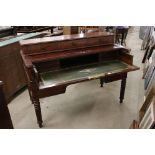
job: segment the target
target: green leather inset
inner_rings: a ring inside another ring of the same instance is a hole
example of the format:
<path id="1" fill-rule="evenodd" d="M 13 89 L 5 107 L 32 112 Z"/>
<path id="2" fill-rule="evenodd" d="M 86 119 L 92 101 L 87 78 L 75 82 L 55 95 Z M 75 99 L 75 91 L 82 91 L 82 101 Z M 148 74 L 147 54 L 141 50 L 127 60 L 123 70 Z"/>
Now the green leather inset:
<path id="1" fill-rule="evenodd" d="M 118 60 L 112 60 L 114 61 L 110 61 L 101 63 L 85 65 L 85 66 L 76 67 L 68 69 L 61 70 L 52 72 L 41 73 L 41 77 L 44 85 L 46 86 L 50 85 L 54 85 L 52 86 L 62 83 L 71 82 L 75 80 L 86 79 L 94 79 L 98 77 L 103 76 L 106 74 L 110 74 L 112 73 L 121 71 L 128 68 L 128 65 Z"/>

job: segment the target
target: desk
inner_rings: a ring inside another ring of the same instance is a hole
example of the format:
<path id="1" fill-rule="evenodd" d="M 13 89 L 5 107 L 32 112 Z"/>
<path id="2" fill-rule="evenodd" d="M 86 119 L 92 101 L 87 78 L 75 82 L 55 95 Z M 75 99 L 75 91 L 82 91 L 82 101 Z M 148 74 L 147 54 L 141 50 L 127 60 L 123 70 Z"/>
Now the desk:
<path id="1" fill-rule="evenodd" d="M 25 70 L 27 77 L 28 88 L 31 101 L 34 105 L 35 110 L 39 127 L 42 127 L 42 117 L 40 104 L 39 99 L 50 96 L 65 93 L 67 86 L 73 84 L 95 79 L 100 79 L 100 83 L 102 87 L 104 81 L 106 83 L 118 80 L 121 80 L 120 103 L 123 102 L 125 90 L 127 74 L 128 72 L 133 71 L 139 69 L 139 68 L 133 65 L 133 56 L 129 54 L 129 50 L 119 45 L 114 45 L 114 35 L 110 33 L 104 32 L 97 32 L 95 33 L 91 33 L 71 35 L 66 35 L 49 38 L 36 39 L 32 39 L 24 42 L 20 41 L 22 48 L 21 53 Z"/>

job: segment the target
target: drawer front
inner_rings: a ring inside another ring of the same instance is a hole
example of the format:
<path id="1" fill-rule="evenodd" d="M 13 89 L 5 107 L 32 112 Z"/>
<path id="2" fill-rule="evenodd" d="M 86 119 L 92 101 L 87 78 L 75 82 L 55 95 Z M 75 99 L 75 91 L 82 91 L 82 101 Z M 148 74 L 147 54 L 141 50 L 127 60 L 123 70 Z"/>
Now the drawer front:
<path id="1" fill-rule="evenodd" d="M 65 49 L 67 49 L 76 48 L 74 49 L 78 48 L 82 48 L 91 46 L 95 46 L 103 44 L 103 45 L 108 44 L 114 44 L 114 38 L 111 36 L 102 37 L 104 36 L 100 37 L 90 38 L 83 39 L 80 39 L 69 41 L 60 42 L 59 45 L 59 47 L 58 48 L 62 50 Z"/>
<path id="2" fill-rule="evenodd" d="M 105 36 L 107 37 L 102 37 L 98 39 L 99 43 L 104 44 L 109 44 L 113 45 L 114 43 L 114 37 L 112 36 Z"/>
<path id="3" fill-rule="evenodd" d="M 109 75 L 104 77 L 104 82 L 107 83 L 115 81 L 120 80 L 125 77 L 127 77 L 127 73 L 119 73 L 121 74 L 117 74 Z"/>
<path id="4" fill-rule="evenodd" d="M 54 43 L 46 43 L 42 44 L 44 43 L 32 45 L 26 47 L 22 47 L 22 51 L 23 50 L 25 54 L 30 54 L 43 52 L 47 52 L 57 50 L 59 46 L 57 42 L 52 42 Z"/>
<path id="5" fill-rule="evenodd" d="M 77 48 L 82 48 L 90 46 L 99 45 L 109 45 L 109 44 L 113 45 L 114 43 L 114 36 L 112 35 L 108 35 L 110 36 L 100 36 L 89 38 L 83 38 L 70 40 L 58 41 L 52 42 L 48 42 L 44 43 L 36 44 L 31 45 L 31 44 L 27 46 L 23 46 L 22 49 L 23 50 L 25 54 L 31 54 L 35 53 L 46 52 L 58 50 L 72 49 L 72 48 L 76 49 Z"/>

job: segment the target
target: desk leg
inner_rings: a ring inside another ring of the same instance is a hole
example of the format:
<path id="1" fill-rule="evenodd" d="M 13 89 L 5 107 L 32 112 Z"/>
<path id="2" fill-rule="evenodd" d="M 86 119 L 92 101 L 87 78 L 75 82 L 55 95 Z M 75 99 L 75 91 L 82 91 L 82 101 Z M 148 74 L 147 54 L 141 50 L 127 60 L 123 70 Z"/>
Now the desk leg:
<path id="1" fill-rule="evenodd" d="M 100 87 L 103 87 L 104 81 L 104 79 L 102 78 L 100 78 Z"/>
<path id="2" fill-rule="evenodd" d="M 31 93 L 30 86 L 28 86 L 28 90 L 31 102 L 33 105 L 33 98 Z"/>
<path id="3" fill-rule="evenodd" d="M 124 33 L 123 31 L 121 41 L 121 45 L 123 45 L 124 41 Z"/>
<path id="4" fill-rule="evenodd" d="M 40 128 L 44 125 L 41 124 L 43 123 L 42 118 L 41 109 L 39 99 L 37 99 L 33 101 L 36 115 L 38 124 Z"/>
<path id="5" fill-rule="evenodd" d="M 120 103 L 122 103 L 124 98 L 125 90 L 126 84 L 126 80 L 127 76 L 126 76 L 122 78 L 121 84 L 120 97 Z"/>

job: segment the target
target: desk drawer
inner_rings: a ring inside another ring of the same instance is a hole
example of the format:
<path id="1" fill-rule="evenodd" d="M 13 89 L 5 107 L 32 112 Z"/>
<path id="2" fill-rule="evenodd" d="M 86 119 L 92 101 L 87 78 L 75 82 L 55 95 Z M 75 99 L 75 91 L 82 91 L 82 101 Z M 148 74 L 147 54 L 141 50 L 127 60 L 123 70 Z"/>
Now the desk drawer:
<path id="1" fill-rule="evenodd" d="M 120 80 L 124 77 L 127 77 L 127 73 L 122 73 L 120 74 L 115 74 L 109 75 L 104 77 L 104 82 L 107 83 L 115 81 Z"/>

